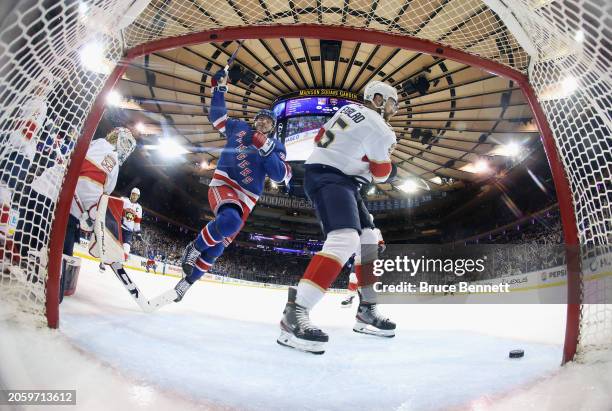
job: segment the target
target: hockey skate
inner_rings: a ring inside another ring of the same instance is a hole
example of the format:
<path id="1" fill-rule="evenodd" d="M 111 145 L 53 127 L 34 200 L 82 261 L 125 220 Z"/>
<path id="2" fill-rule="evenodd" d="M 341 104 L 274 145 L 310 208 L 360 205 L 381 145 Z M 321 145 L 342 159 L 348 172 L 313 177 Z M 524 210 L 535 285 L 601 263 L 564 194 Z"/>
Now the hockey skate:
<path id="1" fill-rule="evenodd" d="M 191 286 L 192 284 L 188 282 L 185 278 L 182 278 L 176 285 L 174 289 L 176 293 L 176 298 L 172 301 L 177 302 L 181 301 L 188 290 Z"/>
<path id="2" fill-rule="evenodd" d="M 104 273 L 106 269 L 104 263 L 100 262 L 99 267 L 99 269 L 100 273 Z"/>
<path id="3" fill-rule="evenodd" d="M 283 312 L 283 317 L 280 323 L 281 333 L 277 341 L 278 344 L 299 350 L 315 354 L 324 354 L 324 344 L 329 340 L 328 335 L 318 328 L 310 323 L 309 314 L 308 309 L 295 303 L 297 293 L 297 289 L 293 287 L 289 287 L 288 292 L 288 301 Z"/>
<path id="4" fill-rule="evenodd" d="M 356 316 L 356 322 L 353 328 L 354 332 L 378 336 L 382 337 L 391 338 L 395 336 L 395 332 L 396 324 L 380 314 L 377 309 L 377 304 L 364 302 L 360 298 L 360 302 Z"/>
<path id="5" fill-rule="evenodd" d="M 350 308 L 352 305 L 354 297 L 354 296 L 355 295 L 351 296 L 341 302 L 341 307 L 344 308 Z"/>
<path id="6" fill-rule="evenodd" d="M 181 259 L 181 264 L 182 270 L 184 274 L 184 277 L 191 275 L 192 272 L 197 260 L 201 254 L 195 247 L 195 242 L 193 241 L 188 244 L 183 252 Z"/>

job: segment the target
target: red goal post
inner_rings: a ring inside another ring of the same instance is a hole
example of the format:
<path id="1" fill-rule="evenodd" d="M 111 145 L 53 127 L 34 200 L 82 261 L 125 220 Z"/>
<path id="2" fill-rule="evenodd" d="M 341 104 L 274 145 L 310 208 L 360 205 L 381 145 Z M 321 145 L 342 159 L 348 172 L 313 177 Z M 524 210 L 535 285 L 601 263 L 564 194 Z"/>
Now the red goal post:
<path id="1" fill-rule="evenodd" d="M 596 198 L 581 198 L 580 189 L 584 178 L 582 168 L 576 169 L 571 145 L 582 140 L 582 129 L 567 132 L 566 119 L 557 119 L 556 98 L 543 97 L 560 79 L 555 70 L 563 71 L 565 62 L 553 64 L 547 59 L 540 67 L 535 55 L 528 58 L 523 50 L 554 44 L 542 35 L 545 29 L 565 28 L 577 31 L 576 21 L 593 25 L 591 19 L 573 16 L 575 6 L 563 6 L 546 16 L 545 5 L 533 11 L 533 16 L 519 15 L 531 9 L 505 9 L 509 16 L 499 9 L 499 2 L 468 2 L 474 11 L 466 24 L 458 28 L 457 11 L 448 10 L 444 3 L 430 9 L 424 5 L 419 16 L 434 22 L 439 15 L 448 14 L 448 19 L 435 24 L 444 28 L 446 41 L 437 41 L 440 30 L 423 38 L 406 33 L 413 22 L 394 19 L 385 31 L 354 23 L 345 25 L 317 23 L 318 18 L 300 20 L 299 25 L 264 21 L 242 22 L 231 28 L 217 22 L 210 27 L 194 25 L 194 33 L 184 28 L 157 32 L 156 19 L 173 15 L 175 22 L 184 20 L 185 15 L 178 16 L 160 6 L 161 2 L 144 0 L 136 3 L 147 8 L 126 29 L 112 33 L 110 24 L 105 32 L 95 34 L 109 44 L 104 54 L 113 69 L 109 72 L 93 75 L 82 68 L 82 50 L 93 37 L 85 35 L 80 43 L 77 35 L 92 28 L 80 19 L 83 13 L 74 2 L 60 2 L 52 18 L 45 14 L 44 1 L 28 1 L 28 10 L 35 10 L 39 16 L 32 17 L 36 24 L 48 29 L 55 20 L 61 20 L 58 30 L 65 30 L 74 37 L 73 43 L 52 44 L 56 34 L 49 32 L 51 40 L 32 41 L 36 34 L 27 30 L 14 34 L 4 58 L 0 59 L 0 85 L 10 85 L 11 92 L 0 95 L 1 102 L 12 96 L 22 103 L 35 92 L 18 80 L 36 81 L 49 76 L 70 82 L 70 75 L 78 78 L 70 87 L 86 89 L 81 96 L 85 114 L 73 122 L 79 138 L 64 169 L 64 180 L 55 203 L 44 211 L 53 222 L 48 233 L 48 264 L 38 255 L 33 263 L 41 266 L 41 281 L 45 289 L 44 314 L 50 328 L 59 326 L 58 299 L 62 249 L 70 207 L 79 171 L 87 150 L 104 110 L 106 96 L 124 74 L 130 61 L 153 52 L 207 42 L 218 42 L 242 39 L 305 38 L 362 42 L 406 49 L 446 58 L 477 67 L 517 83 L 529 104 L 539 127 L 557 191 L 565 242 L 570 248 L 588 244 L 609 245 L 610 229 L 600 223 L 601 215 L 585 216 L 585 210 L 593 208 Z M 572 303 L 568 305 L 564 362 L 573 359 L 584 335 L 592 331 L 581 329 L 588 310 L 580 304 Z M 497 57 L 486 47 L 474 49 L 466 39 L 488 32 L 492 27 L 502 31 L 504 38 L 516 51 L 518 58 Z M 30 282 L 2 273 L 0 278 L 7 287 L 19 285 L 23 292 L 15 297 L 20 307 L 41 304 L 40 292 L 32 298 Z M 568 293 L 572 302 L 582 301 L 583 288 L 580 275 L 580 258 L 575 255 L 568 259 Z M 610 301 L 603 301 L 604 307 L 598 309 L 598 330 L 606 334 L 597 347 L 609 348 L 612 343 Z M 42 53 L 44 58 L 34 58 L 34 64 L 20 61 L 19 47 L 10 53 L 10 47 L 15 38 L 23 43 L 22 48 L 33 49 L 44 43 L 42 50 L 27 50 L 26 54 Z M 96 9 L 96 16 L 108 16 L 109 22 L 123 11 L 119 2 L 108 0 Z M 10 133 L 19 121 L 18 116 L 5 110 L 0 117 L 0 130 Z M 587 111 L 604 117 L 602 129 L 610 131 L 602 98 L 591 103 Z M 14 263 L 16 241 L 5 243 L 3 269 Z M 598 90 L 609 90 L 610 84 L 598 62 L 602 50 L 597 49 L 593 72 L 604 76 Z M 64 123 L 67 116 L 62 110 L 67 103 L 57 97 L 50 106 Z M 339 14 L 335 8 L 319 6 L 310 9 L 312 15 Z M 605 6 L 597 1 L 583 1 L 579 6 L 598 8 L 605 17 Z M 588 229 L 577 223 L 577 215 L 588 220 Z M 469 25 L 469 32 L 460 38 L 454 33 Z M 605 28 L 595 27 L 598 41 L 605 35 Z M 603 156 L 600 165 L 610 169 L 612 161 Z M 369 13 L 379 25 L 383 22 L 374 9 Z M 40 316 L 40 306 L 24 310 Z M 309 9 L 303 7 L 297 14 L 308 17 Z M 18 207 L 27 210 L 31 204 L 21 202 Z M 578 65 L 567 70 L 578 76 Z M 536 37 L 535 45 L 522 37 Z M 584 111 L 582 100 L 573 105 Z M 278 15 L 281 22 L 292 14 Z M 525 1 L 525 6 L 532 6 L 538 2 Z M 557 16 L 560 9 L 568 16 Z M 587 38 L 591 40 L 595 37 L 588 31 Z M 478 20 L 485 12 L 488 18 Z M 2 30 L 5 37 L 11 30 Z"/>

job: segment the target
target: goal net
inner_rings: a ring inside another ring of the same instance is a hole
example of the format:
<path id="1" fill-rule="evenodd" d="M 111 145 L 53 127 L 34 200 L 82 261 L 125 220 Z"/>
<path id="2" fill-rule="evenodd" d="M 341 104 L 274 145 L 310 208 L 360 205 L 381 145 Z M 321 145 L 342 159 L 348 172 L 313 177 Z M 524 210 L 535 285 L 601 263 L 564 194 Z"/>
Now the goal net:
<path id="1" fill-rule="evenodd" d="M 63 238 L 78 171 L 103 110 L 106 94 L 122 75 L 129 60 L 154 51 L 190 44 L 252 38 L 302 37 L 357 41 L 402 47 L 461 61 L 516 81 L 530 103 L 539 126 L 555 182 L 567 245 L 582 247 L 570 275 L 568 292 L 584 304 L 569 304 L 566 359 L 571 359 L 576 349 L 579 355 L 612 348 L 612 310 L 610 273 L 600 270 L 590 274 L 591 283 L 577 273 L 588 262 L 605 260 L 612 238 L 612 168 L 610 56 L 611 5 L 604 0 L 561 1 L 549 0 L 374 0 L 263 0 L 259 1 L 197 0 L 105 0 L 87 1 L 65 0 L 4 1 L 0 8 L 6 14 L 0 29 L 0 297 L 17 312 L 57 327 L 59 281 Z"/>

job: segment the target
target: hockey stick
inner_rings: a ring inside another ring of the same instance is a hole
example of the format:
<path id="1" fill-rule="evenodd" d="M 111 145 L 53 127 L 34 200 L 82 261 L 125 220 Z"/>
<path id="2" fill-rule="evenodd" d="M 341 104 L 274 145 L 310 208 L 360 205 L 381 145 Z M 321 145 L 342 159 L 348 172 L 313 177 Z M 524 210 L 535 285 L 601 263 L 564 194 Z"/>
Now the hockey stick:
<path id="1" fill-rule="evenodd" d="M 149 300 L 149 306 L 152 312 L 172 303 L 177 298 L 177 294 L 174 288 L 171 289 Z"/>
<path id="2" fill-rule="evenodd" d="M 121 263 L 114 263 L 110 265 L 112 270 L 123 285 L 130 294 L 130 295 L 138 305 L 144 312 L 149 313 L 156 309 L 151 306 L 150 302 L 142 293 L 137 286 L 131 279 L 125 270 Z"/>
<path id="3" fill-rule="evenodd" d="M 227 72 L 229 68 L 233 63 L 236 58 L 238 53 L 242 46 L 244 40 L 238 40 L 238 46 L 237 48 L 234 52 L 229 58 L 225 67 L 225 71 Z"/>

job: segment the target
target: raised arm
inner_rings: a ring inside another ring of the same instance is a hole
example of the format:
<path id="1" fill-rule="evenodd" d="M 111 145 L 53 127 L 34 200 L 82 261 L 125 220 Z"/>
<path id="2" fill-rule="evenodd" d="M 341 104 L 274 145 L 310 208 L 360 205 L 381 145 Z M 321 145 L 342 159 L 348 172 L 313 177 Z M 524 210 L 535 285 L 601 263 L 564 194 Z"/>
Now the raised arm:
<path id="1" fill-rule="evenodd" d="M 211 83 L 213 88 L 210 108 L 209 113 L 209 119 L 215 128 L 222 133 L 226 133 L 226 127 L 228 119 L 225 98 L 225 94 L 228 90 L 227 81 L 227 73 L 222 69 L 217 72 L 213 77 Z"/>

